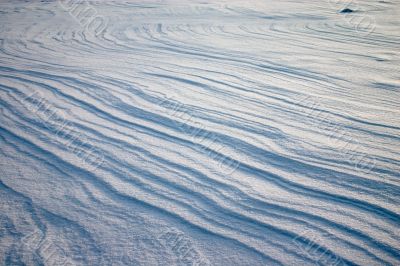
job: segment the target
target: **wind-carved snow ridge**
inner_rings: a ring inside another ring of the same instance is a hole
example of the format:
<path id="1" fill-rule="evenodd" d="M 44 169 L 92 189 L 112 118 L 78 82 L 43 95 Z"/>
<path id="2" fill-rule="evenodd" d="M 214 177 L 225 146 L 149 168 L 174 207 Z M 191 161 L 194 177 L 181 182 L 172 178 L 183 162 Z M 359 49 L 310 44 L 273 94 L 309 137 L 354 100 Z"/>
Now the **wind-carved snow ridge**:
<path id="1" fill-rule="evenodd" d="M 399 19 L 400 3 L 396 1 L 244 1 L 1 1 L 0 6 L 0 265 L 400 265 L 400 132 Z M 341 13 L 345 7 L 354 11 Z"/>

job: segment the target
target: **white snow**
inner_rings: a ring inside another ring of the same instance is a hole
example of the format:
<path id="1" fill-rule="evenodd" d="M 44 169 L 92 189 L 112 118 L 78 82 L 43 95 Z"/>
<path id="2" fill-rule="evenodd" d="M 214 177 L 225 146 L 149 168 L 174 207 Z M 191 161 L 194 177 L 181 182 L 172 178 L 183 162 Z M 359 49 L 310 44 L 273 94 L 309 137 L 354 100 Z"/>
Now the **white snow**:
<path id="1" fill-rule="evenodd" d="M 258 1 L 74 1 L 1 1 L 0 9 L 0 265 L 316 265 L 400 265 L 400 119 L 400 38 L 400 1 Z M 343 8 L 350 8 L 356 12 L 340 13 Z"/>

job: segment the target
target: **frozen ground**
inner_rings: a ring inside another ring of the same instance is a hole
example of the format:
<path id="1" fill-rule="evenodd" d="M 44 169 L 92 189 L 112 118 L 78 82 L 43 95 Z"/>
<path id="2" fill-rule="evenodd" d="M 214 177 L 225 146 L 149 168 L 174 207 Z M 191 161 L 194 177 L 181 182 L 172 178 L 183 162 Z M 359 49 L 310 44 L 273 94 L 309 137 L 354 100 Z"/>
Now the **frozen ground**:
<path id="1" fill-rule="evenodd" d="M 78 1 L 15 1 L 0 1 L 0 265 L 354 265 L 400 265 L 400 155 L 400 59 L 400 2 L 396 0 L 378 1 L 142 1 L 83 1 L 77 6 Z M 346 6 L 355 12 L 339 13 Z"/>

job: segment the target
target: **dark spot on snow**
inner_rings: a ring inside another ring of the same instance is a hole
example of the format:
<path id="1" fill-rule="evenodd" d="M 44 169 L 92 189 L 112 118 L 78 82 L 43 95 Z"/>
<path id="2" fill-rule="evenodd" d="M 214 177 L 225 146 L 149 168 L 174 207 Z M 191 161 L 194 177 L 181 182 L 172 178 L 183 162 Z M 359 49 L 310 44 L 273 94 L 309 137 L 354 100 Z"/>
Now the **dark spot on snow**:
<path id="1" fill-rule="evenodd" d="M 341 11 L 339 12 L 342 13 L 351 13 L 354 11 L 352 9 L 346 8 Z"/>

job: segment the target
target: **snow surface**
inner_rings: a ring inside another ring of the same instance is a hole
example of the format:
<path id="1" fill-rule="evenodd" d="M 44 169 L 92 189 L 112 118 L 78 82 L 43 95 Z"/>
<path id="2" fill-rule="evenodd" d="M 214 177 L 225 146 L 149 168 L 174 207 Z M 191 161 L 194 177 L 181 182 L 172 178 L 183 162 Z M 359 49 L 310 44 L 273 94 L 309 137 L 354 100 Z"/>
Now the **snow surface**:
<path id="1" fill-rule="evenodd" d="M 400 155 L 400 59 L 400 2 L 395 0 L 381 1 L 164 1 L 82 1 L 79 7 L 95 15 L 104 25 L 93 26 L 72 7 L 79 1 L 14 1 L 0 2 L 0 265 L 400 265 Z M 351 8 L 352 13 L 340 13 L 345 8 Z"/>

